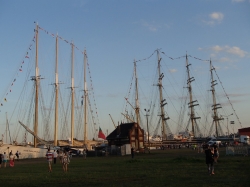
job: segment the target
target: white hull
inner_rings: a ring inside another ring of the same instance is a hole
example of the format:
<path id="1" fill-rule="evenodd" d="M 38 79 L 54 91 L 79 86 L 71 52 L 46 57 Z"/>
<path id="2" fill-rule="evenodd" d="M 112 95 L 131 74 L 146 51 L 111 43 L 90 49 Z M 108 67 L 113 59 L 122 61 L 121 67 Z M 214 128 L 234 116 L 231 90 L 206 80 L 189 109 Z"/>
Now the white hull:
<path id="1" fill-rule="evenodd" d="M 8 156 L 11 151 L 13 152 L 14 156 L 17 151 L 20 153 L 19 158 L 19 159 L 36 158 L 40 158 L 45 157 L 47 150 L 46 148 L 37 148 L 26 146 L 20 146 L 7 144 L 3 144 L 1 145 L 0 146 L 0 153 L 2 153 L 2 155 L 5 151 Z"/>

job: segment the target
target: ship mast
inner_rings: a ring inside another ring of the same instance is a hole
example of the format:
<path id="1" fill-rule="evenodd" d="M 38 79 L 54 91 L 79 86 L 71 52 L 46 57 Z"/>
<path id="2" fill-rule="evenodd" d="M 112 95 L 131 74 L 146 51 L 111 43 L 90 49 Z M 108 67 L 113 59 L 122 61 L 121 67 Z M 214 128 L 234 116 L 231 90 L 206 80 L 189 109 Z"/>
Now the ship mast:
<path id="1" fill-rule="evenodd" d="M 168 103 L 164 103 L 165 101 L 165 99 L 163 99 L 162 88 L 162 80 L 164 76 L 163 72 L 162 74 L 161 71 L 160 66 L 161 58 L 159 52 L 159 50 L 157 50 L 158 64 L 158 73 L 159 75 L 158 82 L 157 86 L 159 87 L 160 101 L 161 115 L 160 113 L 161 118 L 162 128 L 162 140 L 167 140 L 167 133 L 170 134 L 172 134 L 169 127 L 168 126 L 166 121 L 171 118 L 167 117 L 166 119 L 165 114 L 164 106 Z"/>
<path id="2" fill-rule="evenodd" d="M 55 66 L 55 120 L 54 135 L 54 146 L 57 146 L 57 142 L 58 126 L 58 91 L 59 87 L 58 78 L 58 34 L 56 37 L 56 58 L 55 63 L 56 61 Z"/>
<path id="3" fill-rule="evenodd" d="M 200 119 L 200 117 L 195 117 L 194 107 L 200 104 L 197 104 L 197 100 L 193 100 L 192 89 L 191 82 L 193 82 L 195 80 L 194 77 L 190 77 L 190 73 L 189 66 L 192 64 L 189 64 L 187 54 L 186 55 L 186 65 L 188 78 L 187 79 L 187 86 L 189 94 L 189 103 L 188 103 L 190 110 L 190 119 L 192 126 L 192 130 L 191 134 L 192 136 L 196 136 L 198 135 L 196 131 L 197 129 L 198 131 L 197 122 L 196 124 L 196 119 Z"/>
<path id="4" fill-rule="evenodd" d="M 87 146 L 87 110 L 88 94 L 87 86 L 86 77 L 86 73 L 87 57 L 86 50 L 84 50 L 84 140 L 83 145 L 86 146 Z"/>
<path id="5" fill-rule="evenodd" d="M 39 81 L 40 77 L 39 76 L 38 59 L 38 32 L 39 28 L 37 23 L 36 27 L 36 31 L 35 29 L 36 35 L 36 61 L 35 72 L 35 76 L 31 79 L 35 81 L 35 111 L 34 128 L 34 134 L 37 135 L 38 135 L 38 101 Z M 34 135 L 34 146 L 36 149 L 37 145 L 37 139 Z"/>
<path id="6" fill-rule="evenodd" d="M 74 82 L 74 47 L 73 40 L 71 44 L 72 48 L 71 63 L 71 142 L 73 146 L 74 144 L 73 142 L 74 138 L 73 140 L 74 136 L 74 97 L 75 93 Z"/>
<path id="7" fill-rule="evenodd" d="M 140 116 L 139 111 L 140 109 L 139 104 L 139 100 L 138 85 L 138 79 L 136 69 L 136 62 L 134 59 L 134 66 L 135 82 L 135 100 L 136 104 L 135 109 L 136 117 L 136 121 L 139 127 L 140 123 Z"/>
<path id="8" fill-rule="evenodd" d="M 6 144 L 7 142 L 8 136 L 7 131 L 8 133 L 8 124 L 7 115 L 7 111 L 6 114 Z M 11 142 L 10 143 L 11 145 Z M 2 158 L 1 157 L 1 159 L 2 159 Z"/>
<path id="9" fill-rule="evenodd" d="M 216 80 L 214 80 L 213 75 L 213 70 L 215 69 L 212 65 L 211 59 L 210 61 L 210 65 L 211 81 L 211 90 L 210 90 L 212 93 L 213 103 L 212 107 L 213 113 L 213 123 L 210 129 L 209 135 L 211 135 L 212 134 L 213 124 L 215 125 L 215 129 L 216 137 L 219 137 L 217 136 L 222 135 L 222 130 L 219 123 L 220 120 L 223 120 L 223 118 L 218 117 L 218 114 L 217 109 L 222 108 L 220 104 L 216 103 L 215 90 L 215 85 L 217 85 Z"/>

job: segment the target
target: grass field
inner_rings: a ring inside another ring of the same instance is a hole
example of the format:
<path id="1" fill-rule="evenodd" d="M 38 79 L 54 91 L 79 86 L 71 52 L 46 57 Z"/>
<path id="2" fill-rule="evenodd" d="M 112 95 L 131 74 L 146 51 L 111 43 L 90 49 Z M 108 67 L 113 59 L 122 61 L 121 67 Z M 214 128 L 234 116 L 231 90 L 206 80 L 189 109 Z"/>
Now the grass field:
<path id="1" fill-rule="evenodd" d="M 34 186 L 51 186 L 55 187 L 74 186 L 99 186 L 104 187 L 109 186 L 122 187 L 151 186 L 149 187 L 172 186 L 185 186 L 200 187 L 204 186 L 221 187 L 246 187 L 250 186 L 250 157 L 238 156 L 226 156 L 224 148 L 220 148 L 220 157 L 218 162 L 215 166 L 215 175 L 211 176 L 208 174 L 205 162 L 205 154 L 197 152 L 191 149 L 154 150 L 150 154 L 146 153 L 140 153 L 133 159 L 129 156 L 87 157 L 86 161 L 81 157 L 77 157 L 72 159 L 69 165 L 69 171 L 66 173 L 63 172 L 61 164 L 57 163 L 52 165 L 52 173 L 48 173 L 47 164 L 46 159 L 32 159 L 16 161 L 14 168 L 7 167 L 5 168 L 0 168 L 0 183 L 1 187 Z"/>

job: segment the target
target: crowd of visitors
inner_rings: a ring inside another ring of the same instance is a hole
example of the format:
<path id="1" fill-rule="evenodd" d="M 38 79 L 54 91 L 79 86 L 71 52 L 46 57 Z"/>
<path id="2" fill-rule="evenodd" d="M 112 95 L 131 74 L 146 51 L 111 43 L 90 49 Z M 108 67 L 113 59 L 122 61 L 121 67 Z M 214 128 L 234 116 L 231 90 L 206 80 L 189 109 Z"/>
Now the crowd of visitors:
<path id="1" fill-rule="evenodd" d="M 2 153 L 4 154 L 0 153 L 0 167 L 1 169 L 3 163 L 3 167 L 6 167 L 7 165 L 8 159 L 9 161 L 9 165 L 10 167 L 14 167 L 15 160 L 19 161 L 19 157 L 20 153 L 18 151 L 14 154 L 13 152 L 12 154 L 12 149 L 9 153 L 9 156 L 6 152 Z"/>

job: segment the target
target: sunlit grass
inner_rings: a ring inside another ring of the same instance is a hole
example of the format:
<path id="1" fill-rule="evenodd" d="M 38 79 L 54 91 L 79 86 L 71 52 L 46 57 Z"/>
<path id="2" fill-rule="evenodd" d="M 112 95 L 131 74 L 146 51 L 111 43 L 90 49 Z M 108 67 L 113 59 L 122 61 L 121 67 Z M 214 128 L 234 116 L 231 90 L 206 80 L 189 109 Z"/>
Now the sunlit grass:
<path id="1" fill-rule="evenodd" d="M 207 170 L 205 162 L 205 157 L 204 153 L 199 153 L 190 149 L 172 149 L 170 150 L 156 150 L 149 153 L 142 153 L 138 155 L 133 159 L 129 156 L 88 157 L 85 161 L 83 158 L 73 158 L 70 163 L 68 172 L 64 174 L 61 164 L 57 163 L 52 165 L 52 173 L 48 173 L 47 164 L 46 159 L 21 160 L 15 163 L 15 167 L 0 168 L 0 182 L 1 186 L 51 186 L 55 187 L 60 186 L 120 186 L 135 186 L 196 186 L 238 186 L 248 186 L 250 181 L 250 157 L 238 156 L 225 156 L 225 151 L 220 150 L 219 164 L 215 164 L 215 176 L 209 176 Z"/>

